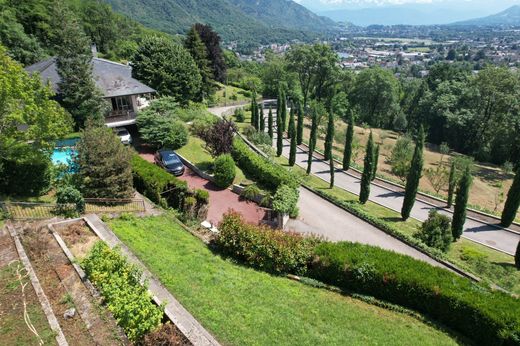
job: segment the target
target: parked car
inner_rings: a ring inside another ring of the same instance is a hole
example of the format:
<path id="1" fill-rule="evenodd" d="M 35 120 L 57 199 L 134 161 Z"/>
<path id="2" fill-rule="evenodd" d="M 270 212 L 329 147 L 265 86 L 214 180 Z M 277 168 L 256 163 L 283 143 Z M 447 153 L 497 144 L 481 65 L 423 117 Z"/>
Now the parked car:
<path id="1" fill-rule="evenodd" d="M 185 166 L 184 165 L 177 154 L 172 150 L 167 149 L 163 149 L 156 152 L 154 156 L 154 160 L 156 164 L 162 167 L 167 171 L 175 176 L 179 176 L 183 174 L 185 170 Z"/>
<path id="2" fill-rule="evenodd" d="M 115 128 L 115 132 L 120 139 L 123 144 L 128 145 L 132 143 L 132 138 L 130 134 L 126 128 L 122 127 L 120 128 Z"/>

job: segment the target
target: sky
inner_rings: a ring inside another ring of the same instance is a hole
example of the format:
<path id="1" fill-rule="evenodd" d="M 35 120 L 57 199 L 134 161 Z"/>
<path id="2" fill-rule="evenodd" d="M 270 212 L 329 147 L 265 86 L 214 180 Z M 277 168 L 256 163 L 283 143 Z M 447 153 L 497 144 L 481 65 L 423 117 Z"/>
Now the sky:
<path id="1" fill-rule="evenodd" d="M 520 0 L 293 0 L 315 11 L 322 11 L 338 9 L 355 9 L 371 7 L 380 7 L 398 5 L 420 5 L 430 7 L 464 10 L 467 6 L 487 12 L 490 14 L 501 11 L 513 5 L 520 4 Z"/>

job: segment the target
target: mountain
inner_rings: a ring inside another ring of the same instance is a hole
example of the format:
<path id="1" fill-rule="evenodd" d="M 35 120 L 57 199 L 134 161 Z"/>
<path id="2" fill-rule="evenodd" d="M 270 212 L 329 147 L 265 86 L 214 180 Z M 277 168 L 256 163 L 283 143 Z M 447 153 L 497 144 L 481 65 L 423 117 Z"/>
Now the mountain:
<path id="1" fill-rule="evenodd" d="M 339 22 L 349 22 L 355 25 L 361 26 L 378 25 L 423 25 L 446 24 L 477 17 L 491 12 L 483 12 L 479 9 L 466 8 L 463 12 L 456 9 L 446 8 L 429 4 L 422 4 L 420 5 L 402 5 L 378 7 L 372 7 L 357 9 L 342 9 L 318 12 L 318 14 L 328 17 Z"/>
<path id="2" fill-rule="evenodd" d="M 149 27 L 173 34 L 185 33 L 191 25 L 197 22 L 211 25 L 225 40 L 230 41 L 234 40 L 250 42 L 265 43 L 280 40 L 288 40 L 294 38 L 304 39 L 313 33 L 324 32 L 334 27 L 334 22 L 327 18 L 320 17 L 304 7 L 291 0 L 150 0 L 105 0 L 114 10 L 140 22 Z"/>
<path id="3" fill-rule="evenodd" d="M 509 26 L 514 25 L 512 26 L 520 25 L 520 5 L 516 5 L 510 7 L 503 11 L 499 13 L 485 17 L 462 21 L 454 23 L 454 25 L 465 25 L 486 26 L 505 25 Z"/>

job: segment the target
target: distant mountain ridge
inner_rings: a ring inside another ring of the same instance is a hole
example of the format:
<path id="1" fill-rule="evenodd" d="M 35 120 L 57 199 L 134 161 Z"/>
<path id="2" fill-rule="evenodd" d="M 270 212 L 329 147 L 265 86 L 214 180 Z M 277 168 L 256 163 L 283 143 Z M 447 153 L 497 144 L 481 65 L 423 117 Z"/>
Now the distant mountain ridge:
<path id="1" fill-rule="evenodd" d="M 311 32 L 324 32 L 334 27 L 335 23 L 328 18 L 318 16 L 304 7 L 291 0 L 104 0 L 112 6 L 114 10 L 142 23 L 149 27 L 173 34 L 185 33 L 193 23 L 199 22 L 212 25 L 215 30 L 226 40 L 251 40 L 259 42 L 268 41 L 270 33 L 273 37 L 292 38 L 300 38 Z"/>
<path id="2" fill-rule="evenodd" d="M 470 19 L 472 20 L 460 21 L 452 24 L 456 25 L 467 25 L 484 26 L 507 25 L 520 25 L 520 5 L 516 5 L 510 7 L 503 11 L 496 14 L 480 18 Z"/>

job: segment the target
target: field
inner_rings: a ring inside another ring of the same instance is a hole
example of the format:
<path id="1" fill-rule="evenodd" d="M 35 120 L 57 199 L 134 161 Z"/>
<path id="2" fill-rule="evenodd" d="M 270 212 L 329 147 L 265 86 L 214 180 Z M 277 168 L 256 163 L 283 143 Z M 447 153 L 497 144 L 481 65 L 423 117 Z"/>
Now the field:
<path id="1" fill-rule="evenodd" d="M 503 207 L 504 201 L 500 194 L 506 195 L 512 183 L 513 175 L 505 173 L 500 167 L 489 164 L 477 163 L 475 165 L 473 184 L 470 191 L 469 204 L 478 209 L 499 215 Z M 404 183 L 391 172 L 391 167 L 387 161 L 399 136 L 396 132 L 378 129 L 372 129 L 375 142 L 381 144 L 378 166 L 378 176 L 402 184 Z M 360 145 L 355 156 L 355 167 L 362 168 L 364 155 L 364 148 L 371 130 L 356 126 L 355 133 Z M 347 125 L 339 119 L 335 126 L 336 133 L 333 152 L 336 157 L 341 159 L 343 155 L 344 139 Z M 428 145 L 424 154 L 425 164 L 423 169 L 434 168 L 438 166 L 442 156 L 436 146 Z M 447 199 L 447 186 L 437 193 L 424 173 L 420 183 L 420 190 Z M 317 149 L 323 151 L 325 134 L 323 129 L 318 140 Z M 303 133 L 306 144 L 310 135 L 310 124 L 308 120 Z M 443 163 L 448 170 L 449 162 L 452 155 L 443 155 Z M 324 129 L 326 125 L 326 120 L 322 120 L 320 127 Z M 383 139 L 380 138 L 383 133 Z"/>
<path id="2" fill-rule="evenodd" d="M 304 285 L 282 277 L 277 277 L 239 265 L 214 253 L 195 237 L 183 230 L 166 216 L 129 220 L 113 219 L 109 224 L 119 238 L 129 246 L 132 250 L 177 298 L 223 345 L 312 345 L 323 344 L 334 345 L 344 344 L 347 339 L 351 345 L 383 344 L 388 345 L 418 344 L 425 345 L 452 345 L 457 344 L 449 335 L 408 315 L 383 309 L 337 293 Z"/>

